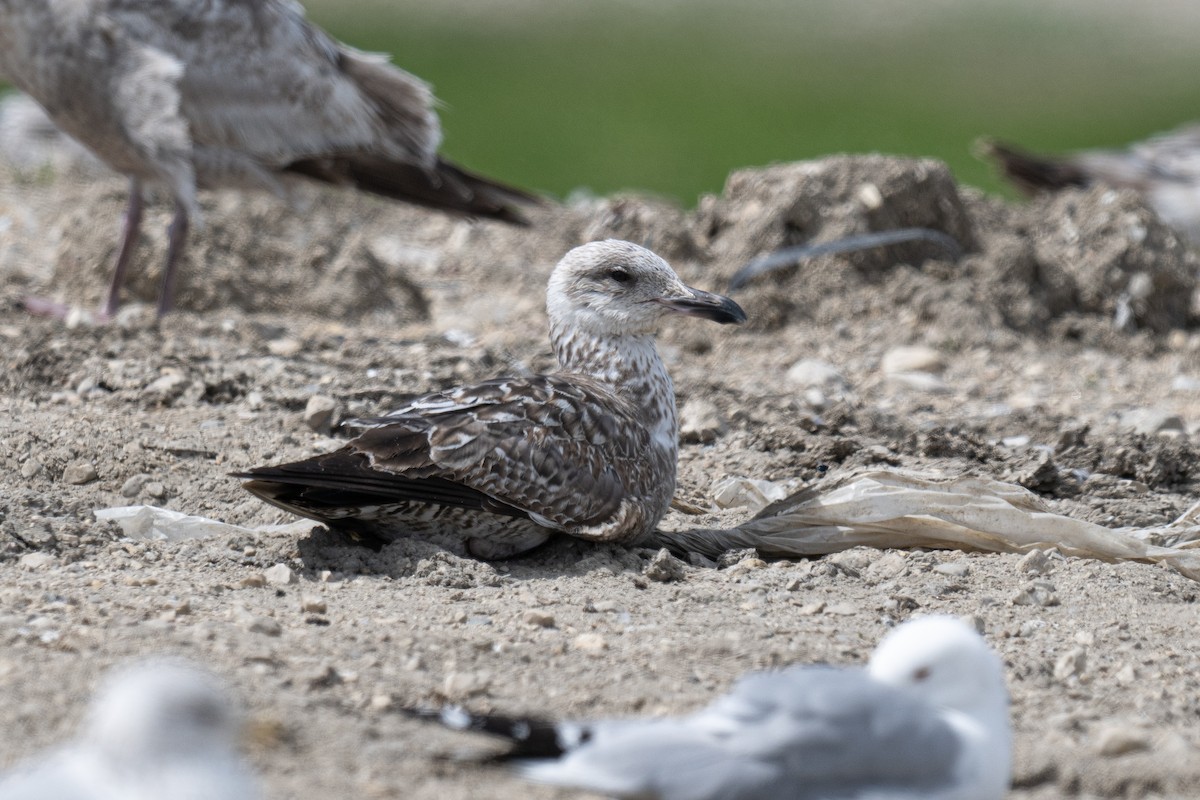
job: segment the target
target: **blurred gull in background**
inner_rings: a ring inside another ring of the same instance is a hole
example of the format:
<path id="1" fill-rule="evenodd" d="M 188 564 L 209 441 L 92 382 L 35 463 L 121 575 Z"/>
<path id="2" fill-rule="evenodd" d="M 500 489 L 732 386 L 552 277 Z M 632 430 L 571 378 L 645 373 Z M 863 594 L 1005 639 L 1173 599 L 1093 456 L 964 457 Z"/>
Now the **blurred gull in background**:
<path id="1" fill-rule="evenodd" d="M 163 660 L 142 663 L 112 674 L 96 696 L 79 736 L 73 741 L 0 778 L 0 800 L 258 800 L 257 782 L 235 752 L 239 722 L 219 683 L 212 675 L 185 663 Z"/>

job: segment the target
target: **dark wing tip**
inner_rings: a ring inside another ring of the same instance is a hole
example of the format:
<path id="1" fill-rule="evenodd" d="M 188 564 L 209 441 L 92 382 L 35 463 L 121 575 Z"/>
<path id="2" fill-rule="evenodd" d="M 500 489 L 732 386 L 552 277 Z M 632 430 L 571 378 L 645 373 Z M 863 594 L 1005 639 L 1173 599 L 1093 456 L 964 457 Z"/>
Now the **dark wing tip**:
<path id="1" fill-rule="evenodd" d="M 332 184 L 353 186 L 357 189 L 393 199 L 472 217 L 481 217 L 521 226 L 530 224 L 518 208 L 544 204 L 544 200 L 536 195 L 466 170 L 440 157 L 431 168 L 370 154 L 352 153 L 296 161 L 286 167 L 287 171 Z"/>

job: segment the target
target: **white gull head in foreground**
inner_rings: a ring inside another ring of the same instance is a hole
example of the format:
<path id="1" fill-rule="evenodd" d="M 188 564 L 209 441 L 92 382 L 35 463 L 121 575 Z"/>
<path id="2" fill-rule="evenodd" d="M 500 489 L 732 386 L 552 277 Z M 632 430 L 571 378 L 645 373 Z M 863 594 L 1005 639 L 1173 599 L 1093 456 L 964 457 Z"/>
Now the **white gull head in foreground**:
<path id="1" fill-rule="evenodd" d="M 299 175 L 448 211 L 515 222 L 523 221 L 514 207 L 533 201 L 533 196 L 467 172 L 439 157 L 441 131 L 430 88 L 421 80 L 387 63 L 387 59 L 348 48 L 308 22 L 299 3 L 288 0 L 0 0 L 0 77 L 35 98 L 55 124 L 131 181 L 124 234 L 104 312 L 114 314 L 139 233 L 145 184 L 163 186 L 176 203 L 159 301 L 160 316 L 171 308 L 176 268 L 197 206 L 197 188 L 243 187 L 282 193 L 282 176 Z M 55 311 L 51 303 L 30 300 L 32 310 Z"/>
<path id="2" fill-rule="evenodd" d="M 456 728 L 483 731 L 510 739 L 512 747 L 502 758 L 516 761 L 522 774 L 530 780 L 584 789 L 620 798 L 657 800 L 1002 800 L 1009 784 L 1012 742 L 1002 662 L 973 629 L 953 617 L 927 617 L 903 624 L 883 639 L 866 669 L 804 666 L 748 675 L 708 707 L 681 718 L 553 723 L 470 714 L 458 708 L 410 713 Z"/>
<path id="3" fill-rule="evenodd" d="M 0 800 L 214 800 L 256 800 L 259 796 L 256 781 L 236 754 L 237 718 L 215 677 L 192 666 L 172 661 L 153 661 L 131 667 L 110 677 L 95 699 L 78 739 L 0 778 Z"/>
<path id="4" fill-rule="evenodd" d="M 379 545 L 399 536 L 454 536 L 478 557 L 499 558 L 525 551 L 557 533 L 598 541 L 633 542 L 652 531 L 667 510 L 675 490 L 678 430 L 673 385 L 655 346 L 655 331 L 663 318 L 676 313 L 726 323 L 741 323 L 746 315 L 731 299 L 687 287 L 664 260 L 642 247 L 610 239 L 577 247 L 563 256 L 550 277 L 547 299 L 551 343 L 562 369 L 549 375 L 501 378 L 421 396 L 387 415 L 356 423 L 366 431 L 336 452 L 293 463 L 254 469 L 236 476 L 251 479 L 243 487 L 270 503 L 344 531 L 361 542 Z"/>

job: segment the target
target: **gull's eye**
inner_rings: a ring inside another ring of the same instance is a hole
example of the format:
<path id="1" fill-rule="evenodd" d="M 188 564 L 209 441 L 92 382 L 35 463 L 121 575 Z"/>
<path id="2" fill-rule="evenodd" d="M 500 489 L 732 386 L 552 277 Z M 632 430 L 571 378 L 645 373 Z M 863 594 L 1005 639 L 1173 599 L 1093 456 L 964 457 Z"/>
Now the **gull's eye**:
<path id="1" fill-rule="evenodd" d="M 927 680 L 931 674 L 931 670 L 927 667 L 922 667 L 913 672 L 912 679 L 913 681 L 918 683 Z"/>
<path id="2" fill-rule="evenodd" d="M 607 276 L 611 279 L 619 283 L 629 283 L 632 279 L 630 273 L 623 269 L 619 268 L 613 268 L 608 271 Z"/>

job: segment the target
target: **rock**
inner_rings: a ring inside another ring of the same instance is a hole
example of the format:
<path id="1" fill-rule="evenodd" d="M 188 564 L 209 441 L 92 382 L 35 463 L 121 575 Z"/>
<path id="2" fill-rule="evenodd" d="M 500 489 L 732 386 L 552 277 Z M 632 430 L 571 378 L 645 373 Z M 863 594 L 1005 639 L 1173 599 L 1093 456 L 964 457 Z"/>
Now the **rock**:
<path id="1" fill-rule="evenodd" d="M 1035 580 L 1023 587 L 1011 600 L 1013 605 L 1029 605 L 1043 607 L 1057 606 L 1060 602 L 1056 595 L 1054 586 L 1047 581 Z"/>
<path id="2" fill-rule="evenodd" d="M 933 571 L 940 574 L 955 577 L 965 577 L 969 572 L 969 566 L 966 560 L 959 560 L 940 564 L 933 567 Z"/>
<path id="3" fill-rule="evenodd" d="M 680 441 L 686 443 L 712 443 L 726 430 L 726 425 L 717 406 L 708 400 L 693 398 L 683 404 L 679 413 Z"/>
<path id="4" fill-rule="evenodd" d="M 295 583 L 299 580 L 293 570 L 285 564 L 279 563 L 263 571 L 263 576 L 267 582 L 273 585 L 287 585 Z"/>
<path id="5" fill-rule="evenodd" d="M 254 574 L 244 578 L 239 582 L 239 586 L 243 588 L 261 588 L 266 586 L 267 582 L 265 577 L 261 574 Z"/>
<path id="6" fill-rule="evenodd" d="M 1152 745 L 1152 737 L 1148 731 L 1131 725 L 1123 725 L 1107 724 L 1098 728 L 1092 737 L 1098 754 L 1105 757 L 1116 757 L 1130 753 L 1148 751 Z"/>
<path id="7" fill-rule="evenodd" d="M 312 690 L 329 688 L 340 684 L 344 682 L 343 676 L 331 665 L 327 666 L 315 673 L 310 675 L 306 680 L 308 687 Z"/>
<path id="8" fill-rule="evenodd" d="M 337 401 L 330 397 L 322 395 L 314 395 L 309 398 L 304 411 L 302 419 L 307 427 L 316 432 L 326 434 L 330 432 L 338 406 Z"/>
<path id="9" fill-rule="evenodd" d="M 484 693 L 490 688 L 491 674 L 485 671 L 466 671 L 462 672 L 454 671 L 448 673 L 444 679 L 442 693 L 447 699 L 456 700 Z"/>
<path id="10" fill-rule="evenodd" d="M 1034 549 L 1025 554 L 1018 563 L 1018 568 L 1020 571 L 1034 574 L 1044 574 L 1051 569 L 1051 562 L 1045 551 Z"/>
<path id="11" fill-rule="evenodd" d="M 824 613 L 833 615 L 850 616 L 857 614 L 860 610 L 858 606 L 848 602 L 838 602 L 825 606 Z"/>
<path id="12" fill-rule="evenodd" d="M 69 484 L 76 485 L 83 485 L 96 480 L 99 476 L 95 466 L 89 462 L 83 461 L 78 461 L 68 464 L 64 469 L 62 475 L 62 481 Z"/>
<path id="13" fill-rule="evenodd" d="M 144 489 L 147 494 L 157 499 L 161 499 L 165 497 L 167 493 L 166 487 L 162 482 L 154 481 L 146 483 Z"/>
<path id="14" fill-rule="evenodd" d="M 661 548 L 643 570 L 643 574 L 651 581 L 666 583 L 680 581 L 685 578 L 685 566 L 682 561 L 674 557 L 666 548 Z"/>
<path id="15" fill-rule="evenodd" d="M 888 552 L 870 564 L 863 573 L 866 578 L 872 581 L 882 581 L 901 577 L 908 572 L 908 562 L 903 554 L 896 552 Z"/>
<path id="16" fill-rule="evenodd" d="M 530 609 L 525 611 L 522 617 L 522 621 L 527 625 L 544 628 L 551 628 L 555 627 L 555 619 L 553 615 L 543 611 L 535 609 Z"/>
<path id="17" fill-rule="evenodd" d="M 322 614 L 326 613 L 327 609 L 327 605 L 324 599 L 319 596 L 313 595 L 303 595 L 301 599 L 300 608 L 303 613 Z"/>
<path id="18" fill-rule="evenodd" d="M 1163 409 L 1149 408 L 1138 408 L 1121 413 L 1118 418 L 1118 424 L 1123 428 L 1142 434 L 1159 434 L 1176 435 L 1186 433 L 1186 427 L 1182 419 L 1179 415 Z"/>
<path id="19" fill-rule="evenodd" d="M 275 339 L 267 343 L 267 348 L 270 354 L 286 358 L 294 356 L 300 352 L 304 345 L 298 339 L 286 338 Z"/>
<path id="20" fill-rule="evenodd" d="M 941 354 L 932 348 L 922 345 L 912 345 L 895 347 L 886 352 L 881 361 L 881 369 L 885 375 L 893 376 L 905 373 L 934 373 L 941 372 L 946 366 Z"/>
<path id="21" fill-rule="evenodd" d="M 174 368 L 169 368 L 161 376 L 144 387 L 142 391 L 143 398 L 151 402 L 168 403 L 180 397 L 187 388 L 190 382 L 186 375 Z"/>
<path id="22" fill-rule="evenodd" d="M 374 712 L 385 712 L 392 709 L 395 701 L 392 695 L 387 693 L 380 693 L 372 696 L 368 704 L 368 709 Z"/>
<path id="23" fill-rule="evenodd" d="M 803 388 L 832 386 L 839 387 L 845 386 L 846 382 L 843 376 L 836 367 L 827 362 L 816 359 L 803 359 L 793 364 L 786 373 L 786 379 L 791 383 Z"/>
<path id="24" fill-rule="evenodd" d="M 36 458 L 30 458 L 21 465 L 20 473 L 23 478 L 28 479 L 33 477 L 43 471 L 44 467 L 43 463 Z"/>
<path id="25" fill-rule="evenodd" d="M 36 552 L 26 553 L 19 558 L 18 562 L 22 568 L 29 570 L 38 570 L 50 567 L 57 563 L 57 558 L 52 554 L 39 551 Z"/>
<path id="26" fill-rule="evenodd" d="M 603 636 L 597 633 L 585 633 L 576 636 L 572 642 L 572 648 L 586 654 L 597 655 L 609 648 Z"/>
<path id="27" fill-rule="evenodd" d="M 282 626 L 278 621 L 270 617 L 246 613 L 242 619 L 242 625 L 248 632 L 260 634 L 272 637 L 277 637 L 281 635 L 282 631 Z"/>
<path id="28" fill-rule="evenodd" d="M 1016 472 L 1011 478 L 1014 482 L 1032 491 L 1049 491 L 1054 489 L 1060 481 L 1059 469 L 1048 450 L 1042 450 L 1038 454 L 1033 464 L 1027 466 Z"/>
<path id="29" fill-rule="evenodd" d="M 1054 666 L 1053 675 L 1056 680 L 1065 682 L 1068 678 L 1081 676 L 1085 672 L 1087 664 L 1086 651 L 1083 647 L 1076 647 L 1059 657 Z"/>
<path id="30" fill-rule="evenodd" d="M 1172 380 L 1171 387 L 1171 392 L 1190 393 L 1200 393 L 1200 379 L 1189 375 L 1180 374 L 1175 376 Z"/>
<path id="31" fill-rule="evenodd" d="M 894 383 L 919 391 L 935 394 L 949 393 L 952 388 L 936 375 L 926 372 L 899 372 L 888 375 L 889 380 Z"/>
<path id="32" fill-rule="evenodd" d="M 127 479 L 122 485 L 119 491 L 121 495 L 128 498 L 132 498 L 138 495 L 146 485 L 149 480 L 150 476 L 145 474 L 137 474 Z"/>

